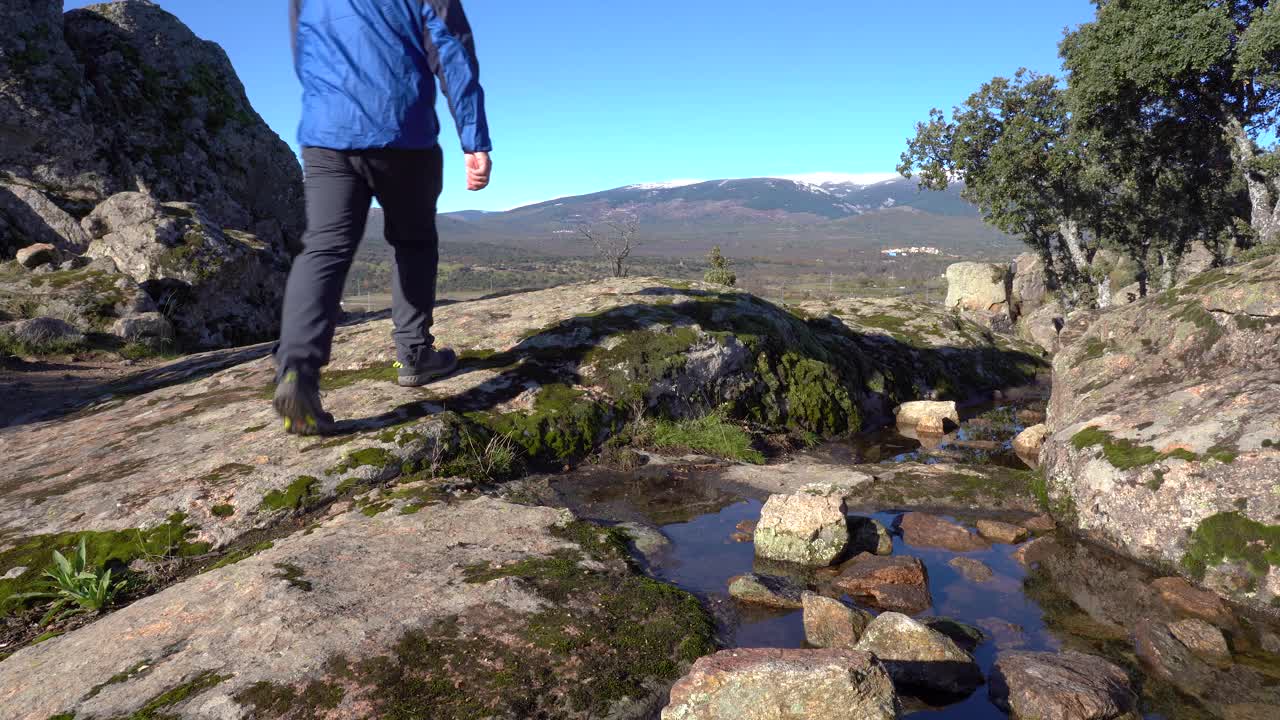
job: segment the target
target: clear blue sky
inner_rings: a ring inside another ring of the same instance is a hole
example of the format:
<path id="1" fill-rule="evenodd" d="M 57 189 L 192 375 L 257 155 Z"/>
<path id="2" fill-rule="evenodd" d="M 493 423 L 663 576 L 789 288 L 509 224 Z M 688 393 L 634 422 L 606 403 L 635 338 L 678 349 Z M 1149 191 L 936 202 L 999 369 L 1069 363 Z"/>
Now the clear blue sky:
<path id="1" fill-rule="evenodd" d="M 456 136 L 446 136 L 447 165 L 442 210 L 505 209 L 524 203 L 636 183 L 685 178 L 707 179 L 817 172 L 891 172 L 913 125 L 935 106 L 950 108 L 991 77 L 1025 66 L 1043 72 L 1058 72 L 1057 45 L 1065 28 L 1090 20 L 1094 8 L 1088 0 L 861 0 L 700 0 L 684 3 L 616 2 L 612 0 L 463 0 L 477 37 L 495 149 L 493 185 L 481 193 L 466 192 Z M 257 110 L 284 139 L 294 145 L 300 109 L 300 90 L 292 70 L 285 0 L 160 0 L 161 5 L 228 52 Z M 90 3 L 68 1 L 67 9 Z"/>

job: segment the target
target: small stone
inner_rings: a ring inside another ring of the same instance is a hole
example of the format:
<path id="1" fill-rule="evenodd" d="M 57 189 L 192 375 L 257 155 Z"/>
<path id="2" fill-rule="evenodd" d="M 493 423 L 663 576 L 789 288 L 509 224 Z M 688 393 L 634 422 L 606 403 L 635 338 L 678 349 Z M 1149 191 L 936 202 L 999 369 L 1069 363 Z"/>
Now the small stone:
<path id="1" fill-rule="evenodd" d="M 751 520 L 743 520 L 736 524 L 735 529 L 741 532 L 750 534 L 754 533 L 758 524 L 758 520 Z"/>
<path id="2" fill-rule="evenodd" d="M 271 460 L 269 456 L 263 455 L 259 455 L 254 460 L 255 464 L 260 465 L 265 465 L 270 464 Z"/>
<path id="3" fill-rule="evenodd" d="M 111 334 L 129 341 L 134 341 L 150 339 L 169 339 L 174 337 L 174 330 L 168 319 L 158 312 L 146 312 L 116 320 L 111 329 Z"/>
<path id="4" fill-rule="evenodd" d="M 1166 577 L 1155 580 L 1151 584 L 1168 607 L 1178 613 L 1204 620 L 1220 627 L 1230 627 L 1235 624 L 1232 616 L 1220 597 L 1211 592 L 1195 588 L 1182 577 Z"/>
<path id="5" fill-rule="evenodd" d="M 845 501 L 840 493 L 824 494 L 816 490 L 808 492 L 803 491 L 790 495 L 772 495 L 762 509 L 760 519 L 754 533 L 755 551 L 758 557 L 810 566 L 829 566 L 846 551 L 849 541 L 848 525 L 845 515 Z"/>
<path id="6" fill-rule="evenodd" d="M 850 550 L 854 553 L 868 552 L 877 555 L 887 556 L 893 554 L 893 539 L 888 529 L 879 521 L 873 518 L 859 517 L 849 517 L 851 541 Z"/>
<path id="7" fill-rule="evenodd" d="M 980 537 L 973 534 L 966 528 L 937 516 L 916 512 L 910 512 L 903 515 L 900 524 L 904 539 L 908 544 L 916 546 L 941 548 L 958 552 L 964 552 L 987 549 L 990 544 Z"/>
<path id="8" fill-rule="evenodd" d="M 676 683 L 670 692 L 670 701 L 661 714 L 661 720 L 808 720 L 814 718 L 856 718 L 860 720 L 895 720 L 902 711 L 891 679 L 882 663 L 869 653 L 843 649 L 760 649 L 725 650 L 697 660 L 687 675 Z"/>
<path id="9" fill-rule="evenodd" d="M 0 576 L 0 580 L 11 580 L 19 577 L 29 569 L 23 566 L 18 566 L 11 569 L 2 576 Z"/>
<path id="10" fill-rule="evenodd" d="M 1013 558 L 1023 566 L 1029 568 L 1040 563 L 1058 551 L 1059 547 L 1055 540 L 1051 537 L 1040 537 L 1021 545 L 1013 554 Z"/>
<path id="11" fill-rule="evenodd" d="M 1027 426 L 1031 426 L 1044 423 L 1047 418 L 1046 413 L 1042 411 L 1024 408 L 1017 412 L 1016 417 L 1017 421 Z"/>
<path id="12" fill-rule="evenodd" d="M 983 536 L 997 543 L 1012 544 L 1018 544 L 1026 540 L 1030 534 L 1028 528 L 998 521 L 982 519 L 977 522 L 978 532 Z"/>
<path id="13" fill-rule="evenodd" d="M 844 604 L 838 600 L 826 597 L 815 593 L 807 592 L 802 594 L 803 620 L 806 641 L 811 645 L 822 648 L 854 648 L 866 627 L 874 618 L 870 613 Z"/>
<path id="14" fill-rule="evenodd" d="M 1000 650 L 1021 648 L 1026 645 L 1025 631 L 1023 627 L 995 617 L 979 619 L 977 623 L 992 639 Z"/>
<path id="15" fill-rule="evenodd" d="M 967 579 L 976 583 L 982 583 L 990 581 L 994 577 L 994 573 L 990 567 L 981 561 L 972 558 L 964 557 L 955 557 L 947 563 L 958 571 Z"/>
<path id="16" fill-rule="evenodd" d="M 1076 652 L 1009 652 L 1000 654 L 993 669 L 989 687 L 989 695 L 993 703 L 1016 718 L 1037 718 L 1057 720 L 1138 720 L 1137 699 L 1127 674 L 1120 668 L 1101 658 Z"/>
<path id="17" fill-rule="evenodd" d="M 959 426 L 960 416 L 955 401 L 915 401 L 902 404 L 895 411 L 897 426 L 905 428 L 913 428 L 919 431 L 940 434 Z"/>
<path id="18" fill-rule="evenodd" d="M 738 543 L 748 543 L 753 541 L 753 535 L 745 532 L 738 531 L 733 533 L 730 537 L 731 540 Z"/>
<path id="19" fill-rule="evenodd" d="M 941 617 L 918 618 L 919 622 L 948 637 L 959 647 L 967 652 L 973 653 L 976 649 L 986 638 L 986 634 L 978 627 L 949 618 Z"/>
<path id="20" fill-rule="evenodd" d="M 1037 467 L 1040 451 L 1050 434 L 1046 425 L 1038 424 L 1027 428 L 1017 435 L 1012 442 L 1012 446 L 1016 454 L 1033 467 Z"/>
<path id="21" fill-rule="evenodd" d="M 882 662 L 900 691 L 917 691 L 938 692 L 957 695 L 969 693 L 983 682 L 982 672 L 972 656 L 958 647 L 951 639 L 921 623 L 899 613 L 887 612 L 877 617 L 865 630 L 856 648 L 872 653 Z"/>
<path id="22" fill-rule="evenodd" d="M 1057 523 L 1049 514 L 1043 514 L 1022 522 L 1022 525 L 1032 532 L 1039 533 L 1044 533 L 1051 532 L 1057 529 Z"/>
<path id="23" fill-rule="evenodd" d="M 1135 626 L 1133 635 L 1135 652 L 1138 658 L 1151 673 L 1192 696 L 1203 697 L 1217 682 L 1216 671 L 1193 654 L 1164 624 L 1144 618 Z"/>
<path id="24" fill-rule="evenodd" d="M 57 249 L 52 244 L 40 243 L 25 247 L 17 251 L 16 259 L 19 264 L 28 269 L 34 269 L 43 265 L 56 264 L 58 259 Z"/>
<path id="25" fill-rule="evenodd" d="M 928 587 L 927 574 L 924 565 L 918 558 L 907 556 L 884 557 L 863 553 L 842 566 L 842 574 L 832 582 L 833 586 L 858 599 L 881 609 L 911 613 L 922 612 L 932 606 L 932 597 Z"/>
<path id="26" fill-rule="evenodd" d="M 731 577 L 729 584 L 729 592 L 732 597 L 746 603 L 784 609 L 798 609 L 803 607 L 802 596 L 803 588 L 787 579 L 753 573 Z"/>
<path id="27" fill-rule="evenodd" d="M 1228 662 L 1231 658 L 1231 653 L 1222 631 L 1216 627 L 1200 619 L 1192 618 L 1172 623 L 1168 626 L 1171 633 L 1189 649 L 1201 657 L 1216 662 Z"/>

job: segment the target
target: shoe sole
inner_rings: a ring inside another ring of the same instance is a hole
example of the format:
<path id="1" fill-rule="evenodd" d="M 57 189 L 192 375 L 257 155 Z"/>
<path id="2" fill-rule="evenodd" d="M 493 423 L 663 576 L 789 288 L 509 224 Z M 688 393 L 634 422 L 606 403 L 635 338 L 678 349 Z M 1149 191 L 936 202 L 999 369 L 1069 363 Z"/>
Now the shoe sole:
<path id="1" fill-rule="evenodd" d="M 417 387 L 425 385 L 435 380 L 447 376 L 452 373 L 457 369 L 459 362 L 456 355 L 451 364 L 443 368 L 414 375 L 399 375 L 396 382 L 403 387 Z"/>
<path id="2" fill-rule="evenodd" d="M 278 415 L 283 419 L 285 432 L 289 434 L 308 436 L 320 434 L 321 428 L 319 413 L 313 408 L 308 406 L 297 393 L 276 394 L 273 400 L 273 407 Z"/>

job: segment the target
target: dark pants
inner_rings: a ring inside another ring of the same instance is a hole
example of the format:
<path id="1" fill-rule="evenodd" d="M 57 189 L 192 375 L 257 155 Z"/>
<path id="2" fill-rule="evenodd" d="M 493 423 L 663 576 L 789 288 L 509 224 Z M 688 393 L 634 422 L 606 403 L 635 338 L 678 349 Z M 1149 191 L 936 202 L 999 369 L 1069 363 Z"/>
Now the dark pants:
<path id="1" fill-rule="evenodd" d="M 281 336 L 274 355 L 280 372 L 290 368 L 313 380 L 329 360 L 344 284 L 365 228 L 371 201 L 376 198 L 384 210 L 385 238 L 395 251 L 392 281 L 394 336 L 399 361 L 412 367 L 433 344 L 431 329 L 438 268 L 438 238 L 435 222 L 437 201 L 442 188 L 442 152 L 438 146 L 429 150 L 387 150 L 339 151 L 311 147 L 303 148 L 307 221 L 302 251 L 294 260 L 284 299 Z"/>

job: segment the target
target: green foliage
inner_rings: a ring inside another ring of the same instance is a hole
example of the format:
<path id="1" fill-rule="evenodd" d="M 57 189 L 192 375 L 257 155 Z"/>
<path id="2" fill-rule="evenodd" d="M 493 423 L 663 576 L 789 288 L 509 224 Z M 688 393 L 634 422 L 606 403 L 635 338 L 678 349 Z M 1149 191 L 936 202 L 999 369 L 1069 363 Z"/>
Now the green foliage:
<path id="1" fill-rule="evenodd" d="M 267 511 L 290 510 L 301 510 L 314 500 L 318 491 L 319 481 L 316 477 L 302 476 L 295 480 L 283 490 L 271 490 L 264 497 L 260 505 L 260 510 Z"/>
<path id="2" fill-rule="evenodd" d="M 730 286 L 736 285 L 737 279 L 736 273 L 730 269 L 731 262 L 723 254 L 719 245 L 713 247 L 708 256 L 708 262 L 710 267 L 704 276 L 704 280 L 709 283 Z"/>
<path id="3" fill-rule="evenodd" d="M 1203 520 L 1193 533 L 1183 560 L 1183 565 L 1196 579 L 1203 580 L 1207 569 L 1226 561 L 1242 561 L 1254 576 L 1260 578 L 1265 577 L 1271 567 L 1280 565 L 1280 525 L 1267 525 L 1252 520 L 1236 512 L 1218 513 Z"/>
<path id="4" fill-rule="evenodd" d="M 77 550 L 70 560 L 57 550 L 52 553 L 54 566 L 45 572 L 45 576 L 50 581 L 46 589 L 14 595 L 11 599 L 20 602 L 35 600 L 53 600 L 52 605 L 42 620 L 42 624 L 74 614 L 89 612 L 100 612 L 112 602 L 127 584 L 121 580 L 112 581 L 112 570 L 95 567 L 89 564 L 86 539 L 81 537 Z"/>
<path id="5" fill-rule="evenodd" d="M 92 347 L 84 340 L 71 340 L 59 338 L 42 342 L 30 343 L 18 340 L 11 333 L 0 333 L 0 357 L 8 356 L 19 357 L 43 357 L 73 355 L 89 351 Z"/>
<path id="6" fill-rule="evenodd" d="M 765 460 L 763 454 L 752 446 L 751 436 L 739 426 L 728 421 L 721 414 L 713 413 L 694 420 L 660 420 L 644 425 L 634 440 L 643 445 L 648 445 L 660 450 L 691 451 L 737 461 L 761 465 Z"/>

